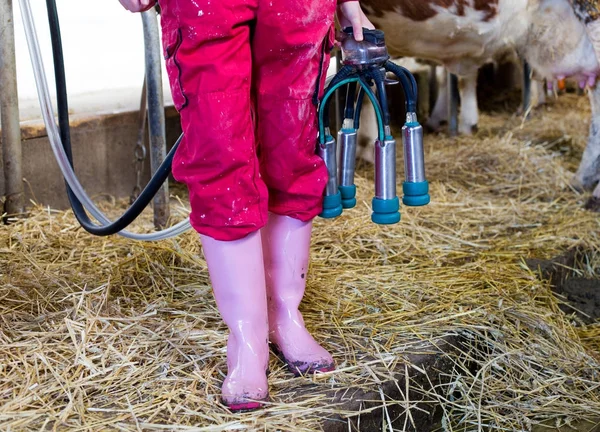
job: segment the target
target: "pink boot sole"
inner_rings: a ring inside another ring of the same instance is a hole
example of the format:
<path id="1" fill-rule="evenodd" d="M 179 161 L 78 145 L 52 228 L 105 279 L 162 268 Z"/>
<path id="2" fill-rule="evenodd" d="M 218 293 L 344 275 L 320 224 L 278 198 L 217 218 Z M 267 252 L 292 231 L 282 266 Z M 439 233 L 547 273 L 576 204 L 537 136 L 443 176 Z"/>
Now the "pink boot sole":
<path id="1" fill-rule="evenodd" d="M 229 403 L 223 398 L 221 398 L 221 402 L 233 413 L 254 411 L 263 408 L 265 404 L 269 399 L 268 395 L 263 399 L 255 401 L 241 402 L 235 402 Z"/>
<path id="2" fill-rule="evenodd" d="M 319 364 L 308 364 L 304 362 L 300 361 L 293 362 L 286 359 L 282 352 L 276 345 L 272 344 L 273 351 L 286 365 L 289 371 L 296 377 L 317 372 L 324 373 L 333 371 L 336 367 L 334 362 Z"/>
<path id="3" fill-rule="evenodd" d="M 224 402 L 223 402 L 229 409 L 233 413 L 254 411 L 263 407 L 263 404 L 259 402 L 252 402 L 233 404 L 229 404 L 229 405 Z"/>

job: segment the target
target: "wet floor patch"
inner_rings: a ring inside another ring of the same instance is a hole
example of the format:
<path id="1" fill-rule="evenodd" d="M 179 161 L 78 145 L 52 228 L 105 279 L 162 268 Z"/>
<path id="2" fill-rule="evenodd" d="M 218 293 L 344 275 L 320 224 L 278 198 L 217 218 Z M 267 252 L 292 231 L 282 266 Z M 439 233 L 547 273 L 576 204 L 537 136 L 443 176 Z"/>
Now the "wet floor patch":
<path id="1" fill-rule="evenodd" d="M 335 407 L 334 412 L 330 415 L 325 415 L 321 424 L 322 430 L 326 432 L 400 430 L 410 432 L 432 432 L 438 430 L 441 423 L 443 409 L 441 405 L 444 390 L 450 386 L 451 375 L 449 371 L 456 367 L 452 358 L 463 352 L 471 351 L 467 346 L 468 342 L 457 335 L 426 343 L 416 343 L 403 354 L 402 360 L 389 367 L 387 373 L 374 381 L 370 379 L 357 380 L 354 387 L 339 389 L 333 388 L 324 392 L 314 383 L 291 387 L 289 391 L 281 392 L 284 399 L 289 392 L 290 403 L 299 402 L 306 398 L 315 399 L 315 394 L 321 392 L 319 399 L 323 406 L 324 412 Z M 372 362 L 374 366 L 379 362 L 379 358 L 364 359 L 367 364 Z"/>
<path id="2" fill-rule="evenodd" d="M 545 424 L 533 426 L 532 428 L 532 432 L 600 432 L 600 417 L 592 420 L 575 421 L 567 425 L 557 427 L 550 422 L 546 422 Z"/>
<path id="3" fill-rule="evenodd" d="M 600 321 L 600 252 L 581 248 L 576 248 L 549 260 L 532 259 L 527 261 L 528 266 L 533 270 L 538 272 L 543 279 L 550 281 L 553 290 L 563 301 L 561 308 L 566 314 L 572 314 L 584 324 L 591 324 Z"/>

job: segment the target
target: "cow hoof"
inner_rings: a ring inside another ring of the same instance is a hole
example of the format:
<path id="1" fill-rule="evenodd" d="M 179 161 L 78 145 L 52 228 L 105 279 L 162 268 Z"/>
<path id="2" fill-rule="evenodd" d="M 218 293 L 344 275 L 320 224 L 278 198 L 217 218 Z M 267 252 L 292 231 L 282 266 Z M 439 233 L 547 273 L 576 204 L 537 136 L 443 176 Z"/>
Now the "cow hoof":
<path id="1" fill-rule="evenodd" d="M 526 120 L 530 119 L 533 112 L 535 111 L 536 107 L 529 107 L 526 112 L 524 108 L 525 107 L 521 106 L 516 110 L 516 116 L 519 117 L 525 117 L 525 121 Z"/>
<path id="2" fill-rule="evenodd" d="M 438 132 L 438 128 L 436 128 L 426 123 L 423 126 L 423 128 L 424 132 L 429 133 L 434 133 Z"/>
<path id="3" fill-rule="evenodd" d="M 539 104 L 531 106 L 526 112 L 522 106 L 516 109 L 516 116 L 519 117 L 524 117 L 526 121 L 527 120 L 531 119 L 531 118 L 535 113 L 535 112 L 541 108 L 542 108 L 543 104 Z"/>
<path id="4" fill-rule="evenodd" d="M 581 178 L 580 176 L 574 176 L 570 182 L 570 187 L 574 190 L 579 193 L 585 193 L 583 192 L 594 190 L 594 187 L 598 184 L 598 179 L 593 176 L 585 177 Z"/>
<path id="5" fill-rule="evenodd" d="M 462 135 L 467 135 L 467 136 L 475 134 L 478 132 L 478 126 L 476 123 L 475 125 L 459 126 L 459 134 Z"/>
<path id="6" fill-rule="evenodd" d="M 584 207 L 587 210 L 589 210 L 593 212 L 600 213 L 600 197 L 596 197 L 592 196 L 586 203 Z"/>
<path id="7" fill-rule="evenodd" d="M 586 189 L 581 181 L 577 179 L 572 179 L 569 185 L 575 192 L 579 193 L 583 193 L 587 190 Z"/>
<path id="8" fill-rule="evenodd" d="M 427 133 L 435 133 L 440 131 L 440 128 L 438 127 L 434 127 L 426 123 L 423 126 L 423 131 Z"/>
<path id="9" fill-rule="evenodd" d="M 441 131 L 441 129 L 448 123 L 445 121 L 430 121 L 428 120 L 423 126 L 424 131 L 431 133 L 436 133 Z"/>

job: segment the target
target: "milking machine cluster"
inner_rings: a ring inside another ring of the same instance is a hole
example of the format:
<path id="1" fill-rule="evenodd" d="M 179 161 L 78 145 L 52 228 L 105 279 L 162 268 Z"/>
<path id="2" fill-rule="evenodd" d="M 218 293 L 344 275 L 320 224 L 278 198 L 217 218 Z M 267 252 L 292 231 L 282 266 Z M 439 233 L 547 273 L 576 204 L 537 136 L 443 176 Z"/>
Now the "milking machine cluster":
<path id="1" fill-rule="evenodd" d="M 364 39 L 360 43 L 354 39 L 351 27 L 343 30 L 341 43 L 342 67 L 328 84 L 319 107 L 319 131 L 318 154 L 325 162 L 329 174 L 321 217 L 332 218 L 342 215 L 343 209 L 353 208 L 356 204 L 356 188 L 354 180 L 358 130 L 361 110 L 365 94 L 369 98 L 374 108 L 378 126 L 378 135 L 375 141 L 375 195 L 372 201 L 372 221 L 378 224 L 394 224 L 400 221 L 400 205 L 396 190 L 396 142 L 391 133 L 389 110 L 385 86 L 395 82 L 387 78 L 388 71 L 399 80 L 404 92 L 406 103 L 406 121 L 402 129 L 402 136 L 404 155 L 405 180 L 403 184 L 403 203 L 408 206 L 423 206 L 430 202 L 428 183 L 425 177 L 423 146 L 423 130 L 417 119 L 416 111 L 417 91 L 416 81 L 410 72 L 390 61 L 382 31 L 363 29 Z M 346 103 L 343 122 L 336 141 L 331 134 L 329 123 L 329 106 L 333 93 L 346 86 Z M 376 93 L 371 90 L 374 85 Z"/>
<path id="2" fill-rule="evenodd" d="M 317 152 L 325 161 L 329 175 L 321 217 L 328 218 L 339 216 L 344 208 L 353 208 L 356 204 L 354 180 L 357 134 L 362 103 L 366 94 L 375 108 L 378 125 L 378 136 L 375 142 L 375 197 L 372 202 L 373 207 L 372 220 L 379 224 L 391 224 L 400 221 L 399 201 L 396 195 L 396 143 L 391 134 L 388 104 L 385 91 L 386 73 L 390 72 L 398 78 L 404 90 L 407 112 L 406 123 L 402 129 L 403 137 L 406 180 L 403 185 L 404 205 L 419 206 L 429 203 L 428 186 L 424 172 L 422 128 L 417 121 L 416 113 L 417 87 L 414 77 L 405 69 L 390 62 L 382 31 L 364 29 L 364 41 L 355 42 L 351 29 L 345 29 L 342 44 L 343 66 L 330 82 L 319 106 L 319 141 Z M 189 218 L 162 231 L 145 234 L 132 233 L 124 229 L 143 211 L 171 172 L 172 158 L 183 136 L 178 139 L 137 199 L 125 213 L 115 221 L 109 220 L 95 205 L 85 192 L 74 171 L 71 151 L 66 83 L 61 39 L 55 0 L 46 0 L 53 49 L 59 117 L 59 128 L 56 123 L 29 0 L 19 0 L 41 108 L 51 146 L 66 183 L 68 196 L 75 215 L 83 228 L 91 234 L 102 236 L 117 234 L 131 239 L 150 241 L 164 239 L 178 235 L 191 228 Z M 337 136 L 340 144 L 339 163 L 335 139 L 331 136 L 329 124 L 329 105 L 332 94 L 347 85 L 347 99 L 343 125 Z M 152 62 L 146 45 L 147 65 Z M 86 210 L 100 223 L 96 224 L 87 215 Z M 376 88 L 376 96 L 371 89 L 373 84 Z"/>

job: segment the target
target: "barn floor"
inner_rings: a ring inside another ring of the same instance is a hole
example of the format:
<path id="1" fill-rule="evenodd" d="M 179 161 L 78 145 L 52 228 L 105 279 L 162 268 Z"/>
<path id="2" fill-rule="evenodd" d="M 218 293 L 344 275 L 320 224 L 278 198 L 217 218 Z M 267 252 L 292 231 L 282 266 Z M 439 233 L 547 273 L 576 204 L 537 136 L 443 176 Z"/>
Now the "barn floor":
<path id="1" fill-rule="evenodd" d="M 426 135 L 426 167 L 431 186 L 432 203 L 424 208 L 402 208 L 402 221 L 397 226 L 381 227 L 370 223 L 369 205 L 372 193 L 372 171 L 367 165 L 359 168 L 359 206 L 333 221 L 317 220 L 307 294 L 302 309 L 309 328 L 334 354 L 339 370 L 326 374 L 293 379 L 272 355 L 270 380 L 272 401 L 264 411 L 231 415 L 217 399 L 225 367 L 226 333 L 211 296 L 207 272 L 195 234 L 191 231 L 174 240 L 141 244 L 118 237 L 96 238 L 81 230 L 70 213 L 35 207 L 29 218 L 0 228 L 0 420 L 2 430 L 203 430 L 345 430 L 546 431 L 555 426 L 564 430 L 597 430 L 600 417 L 600 324 L 598 320 L 600 284 L 600 217 L 584 208 L 589 195 L 570 190 L 568 183 L 584 148 L 589 124 L 589 100 L 567 93 L 534 113 L 528 123 L 513 114 L 516 105 L 512 96 L 484 109 L 476 136 L 450 139 L 443 134 Z M 177 221 L 186 211 L 184 199 L 172 207 Z M 119 214 L 125 203 L 105 204 L 108 213 Z M 133 229 L 150 230 L 149 212 Z"/>

